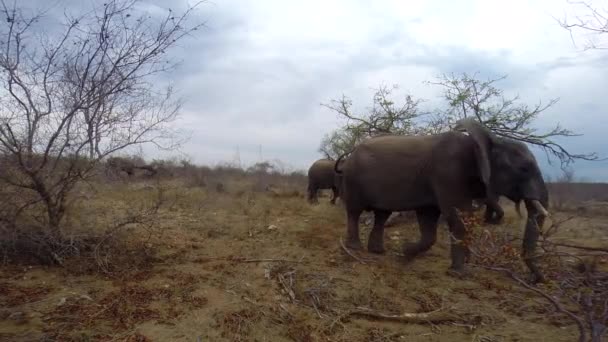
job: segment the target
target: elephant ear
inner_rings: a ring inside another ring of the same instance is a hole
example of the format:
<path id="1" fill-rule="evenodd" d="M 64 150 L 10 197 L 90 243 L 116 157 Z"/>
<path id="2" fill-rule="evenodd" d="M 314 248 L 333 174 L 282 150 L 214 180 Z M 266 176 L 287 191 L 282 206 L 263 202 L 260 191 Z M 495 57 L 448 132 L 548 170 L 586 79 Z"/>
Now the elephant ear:
<path id="1" fill-rule="evenodd" d="M 476 143 L 475 146 L 475 154 L 482 180 L 486 187 L 486 192 L 489 198 L 492 198 L 493 194 L 491 190 L 490 183 L 491 173 L 490 152 L 493 144 L 494 138 L 492 133 L 473 118 L 466 118 L 458 121 L 453 129 L 454 130 L 468 133 Z"/>

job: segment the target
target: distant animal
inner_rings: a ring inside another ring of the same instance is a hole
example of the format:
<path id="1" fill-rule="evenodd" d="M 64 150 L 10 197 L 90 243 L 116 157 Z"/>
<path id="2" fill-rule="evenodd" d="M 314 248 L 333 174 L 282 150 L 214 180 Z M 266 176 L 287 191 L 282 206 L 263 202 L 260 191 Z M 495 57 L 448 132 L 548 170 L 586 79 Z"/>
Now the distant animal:
<path id="1" fill-rule="evenodd" d="M 330 201 L 331 204 L 335 204 L 336 199 L 339 197 L 339 189 L 342 176 L 334 172 L 334 166 L 336 161 L 329 159 L 319 159 L 311 165 L 308 171 L 308 196 L 307 198 L 309 203 L 318 203 L 318 190 L 325 189 L 332 189 L 332 197 Z"/>
<path id="2" fill-rule="evenodd" d="M 431 248 L 435 242 L 439 216 L 444 214 L 450 231 L 451 249 L 451 259 L 450 274 L 461 275 L 465 273 L 464 263 L 469 248 L 464 244 L 465 228 L 459 215 L 458 210 L 472 210 L 472 201 L 479 198 L 497 204 L 499 196 L 504 196 L 517 203 L 524 201 L 528 214 L 523 243 L 524 259 L 533 276 L 533 281 L 542 281 L 543 277 L 533 258 L 540 230 L 548 213 L 548 192 L 536 159 L 524 143 L 497 136 L 474 119 L 468 118 L 459 121 L 451 131 L 433 135 L 419 136 L 389 135 L 366 140 L 357 145 L 339 168 L 341 156 L 334 166 L 335 172 L 343 176 L 340 195 L 345 207 L 347 219 L 346 230 L 346 246 L 353 249 L 362 249 L 359 234 L 359 217 L 363 211 L 372 211 L 374 215 L 374 224 L 368 239 L 368 251 L 375 253 L 384 253 L 384 224 L 393 211 L 415 211 L 421 235 L 420 241 L 416 243 L 405 243 L 403 251 L 406 256 L 413 257 Z"/>

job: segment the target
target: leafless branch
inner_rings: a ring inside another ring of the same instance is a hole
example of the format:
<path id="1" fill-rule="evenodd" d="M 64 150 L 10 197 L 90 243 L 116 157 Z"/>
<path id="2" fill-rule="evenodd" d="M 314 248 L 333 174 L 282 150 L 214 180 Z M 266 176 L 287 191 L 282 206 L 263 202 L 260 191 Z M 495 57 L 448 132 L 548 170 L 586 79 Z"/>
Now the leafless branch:
<path id="1" fill-rule="evenodd" d="M 506 268 L 493 267 L 478 265 L 475 266 L 491 270 L 504 273 L 510 277 L 523 287 L 541 296 L 551 303 L 555 308 L 559 312 L 567 316 L 575 322 L 578 328 L 579 332 L 579 342 L 586 342 L 586 334 L 585 325 L 583 321 L 573 313 L 568 310 L 558 301 L 550 296 L 550 295 L 539 289 L 530 285 L 525 281 L 516 276 L 512 271 Z"/>
<path id="2" fill-rule="evenodd" d="M 585 13 L 582 15 L 576 15 L 569 20 L 567 16 L 562 19 L 554 18 L 562 28 L 566 29 L 570 34 L 573 44 L 575 40 L 573 36 L 574 31 L 580 31 L 589 33 L 590 37 L 586 41 L 584 47 L 585 50 L 592 49 L 604 49 L 608 48 L 605 42 L 597 42 L 597 39 L 601 39 L 608 31 L 608 11 L 593 5 L 592 1 L 566 1 L 575 9 L 581 9 Z"/>
<path id="3" fill-rule="evenodd" d="M 43 14 L 27 15 L 28 11 L 15 2 L 11 5 L 0 0 L 0 11 L 6 18 L 0 26 L 0 157 L 9 162 L 7 169 L 0 177 L 0 182 L 33 192 L 46 207 L 48 227 L 53 234 L 58 235 L 69 197 L 76 184 L 91 177 L 94 169 L 103 159 L 116 152 L 135 145 L 153 144 L 161 148 L 174 148 L 184 141 L 182 135 L 170 125 L 179 115 L 181 100 L 176 98 L 172 87 L 159 87 L 153 78 L 172 70 L 175 66 L 168 53 L 178 42 L 200 28 L 203 24 L 188 25 L 189 18 L 202 1 L 190 6 L 181 14 L 168 10 L 165 15 L 139 13 L 134 0 L 111 0 L 80 15 L 64 15 L 62 32 L 46 32 L 40 21 Z"/>

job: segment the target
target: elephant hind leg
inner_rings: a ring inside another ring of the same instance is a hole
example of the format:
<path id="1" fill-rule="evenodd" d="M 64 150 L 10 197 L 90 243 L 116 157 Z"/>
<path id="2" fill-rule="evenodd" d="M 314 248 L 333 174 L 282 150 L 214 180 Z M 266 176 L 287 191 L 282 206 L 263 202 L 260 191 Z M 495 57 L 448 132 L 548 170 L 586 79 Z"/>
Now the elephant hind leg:
<path id="1" fill-rule="evenodd" d="M 417 209 L 416 214 L 419 226 L 420 236 L 420 241 L 417 243 L 406 243 L 404 246 L 404 254 L 409 257 L 413 257 L 422 252 L 429 250 L 434 245 L 436 241 L 438 220 L 441 213 L 438 207 L 428 207 Z"/>
<path id="2" fill-rule="evenodd" d="M 355 210 L 347 208 L 346 212 L 347 214 L 347 234 L 346 247 L 353 249 L 358 250 L 362 249 L 362 244 L 360 240 L 359 233 L 359 220 L 362 210 L 359 209 Z"/>
<path id="3" fill-rule="evenodd" d="M 368 240 L 368 251 L 374 253 L 381 254 L 385 252 L 384 245 L 384 225 L 392 212 L 390 211 L 378 210 L 374 210 L 374 225 L 369 235 Z"/>
<path id="4" fill-rule="evenodd" d="M 308 202 L 312 204 L 317 202 L 317 188 L 315 184 L 311 183 L 309 183 L 307 191 L 308 193 Z"/>
<path id="5" fill-rule="evenodd" d="M 338 191 L 336 187 L 334 186 L 330 189 L 332 189 L 332 193 L 333 195 L 330 201 L 331 204 L 335 204 L 335 202 L 337 198 L 339 195 L 338 196 Z"/>

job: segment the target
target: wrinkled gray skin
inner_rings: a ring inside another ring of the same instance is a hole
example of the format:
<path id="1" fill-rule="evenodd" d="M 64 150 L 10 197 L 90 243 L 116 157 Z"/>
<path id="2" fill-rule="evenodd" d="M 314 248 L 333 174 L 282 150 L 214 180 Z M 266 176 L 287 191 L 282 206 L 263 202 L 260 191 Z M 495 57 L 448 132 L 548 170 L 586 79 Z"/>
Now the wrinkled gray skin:
<path id="1" fill-rule="evenodd" d="M 334 168 L 336 161 L 328 159 L 319 159 L 311 165 L 308 171 L 308 190 L 307 188 L 308 196 L 307 198 L 310 203 L 318 203 L 318 190 L 323 189 L 331 189 L 333 194 L 330 203 L 334 205 L 336 200 L 339 196 L 339 183 L 341 179 L 341 175 L 335 173 Z"/>
<path id="2" fill-rule="evenodd" d="M 454 130 L 440 134 L 424 136 L 384 136 L 364 141 L 355 148 L 342 166 L 334 170 L 343 176 L 341 196 L 347 215 L 347 248 L 362 249 L 359 233 L 359 217 L 363 211 L 373 211 L 375 222 L 368 239 L 368 251 L 376 253 L 384 253 L 384 223 L 393 211 L 416 211 L 421 237 L 419 243 L 405 243 L 404 250 L 405 256 L 412 257 L 431 248 L 435 242 L 438 219 L 442 213 L 446 218 L 451 236 L 451 274 L 462 274 L 465 270 L 464 263 L 468 250 L 461 242 L 465 236 L 465 227 L 456 210 L 472 210 L 472 200 L 484 199 L 496 204 L 501 195 L 517 203 L 523 200 L 528 214 L 523 243 L 524 259 L 533 275 L 533 281 L 542 281 L 543 277 L 533 259 L 539 232 L 547 214 L 548 193 L 536 160 L 525 144 L 512 140 L 498 137 L 472 119 L 465 119 L 458 122 Z"/>

